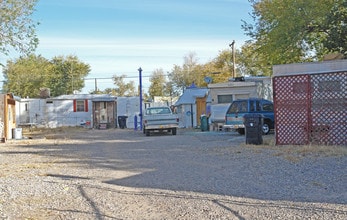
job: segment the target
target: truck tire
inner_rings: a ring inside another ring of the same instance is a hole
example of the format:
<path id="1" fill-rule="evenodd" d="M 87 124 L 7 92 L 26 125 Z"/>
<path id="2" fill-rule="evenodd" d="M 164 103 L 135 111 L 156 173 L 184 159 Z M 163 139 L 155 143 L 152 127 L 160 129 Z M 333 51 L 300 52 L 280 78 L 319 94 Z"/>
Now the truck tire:
<path id="1" fill-rule="evenodd" d="M 145 130 L 145 132 L 146 136 L 150 136 L 150 130 Z"/>
<path id="2" fill-rule="evenodd" d="M 245 133 L 245 129 L 243 128 L 238 128 L 237 131 L 240 135 L 244 135 Z"/>
<path id="3" fill-rule="evenodd" d="M 177 133 L 177 129 L 176 128 L 172 128 L 172 135 L 176 135 Z"/>
<path id="4" fill-rule="evenodd" d="M 264 122 L 262 127 L 262 131 L 264 135 L 265 135 L 269 134 L 270 130 L 270 126 L 268 122 Z"/>

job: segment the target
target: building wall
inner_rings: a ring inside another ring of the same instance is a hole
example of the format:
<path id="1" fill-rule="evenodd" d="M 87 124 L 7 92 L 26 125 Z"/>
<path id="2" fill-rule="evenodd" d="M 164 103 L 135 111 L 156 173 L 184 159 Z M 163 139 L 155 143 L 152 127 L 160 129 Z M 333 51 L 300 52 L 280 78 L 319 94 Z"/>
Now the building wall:
<path id="1" fill-rule="evenodd" d="M 269 100 L 273 100 L 272 89 L 272 81 L 270 77 L 253 77 L 251 78 L 246 78 L 246 81 L 230 82 L 215 84 L 211 84 L 208 86 L 210 90 L 211 100 L 211 104 L 223 104 L 218 102 L 218 95 L 232 95 L 232 100 L 229 101 L 247 98 L 253 97 L 251 98 L 263 98 Z"/>
<path id="2" fill-rule="evenodd" d="M 0 94 L 0 135 L 1 141 L 5 141 L 7 139 L 12 139 L 12 132 L 15 127 L 16 129 L 16 106 L 15 108 L 16 103 L 14 98 L 12 94 Z"/>
<path id="3" fill-rule="evenodd" d="M 117 100 L 117 116 L 127 116 L 126 125 L 127 128 L 135 128 L 135 116 L 136 116 L 138 124 L 139 127 L 140 117 L 139 118 L 140 109 L 140 98 L 138 97 L 118 97 Z M 142 109 L 144 110 L 144 102 L 143 105 Z"/>
<path id="4" fill-rule="evenodd" d="M 52 128 L 64 126 L 81 126 L 87 122 L 91 122 L 91 126 L 94 127 L 93 122 L 93 111 L 92 102 L 86 95 L 81 98 L 79 98 L 75 95 L 70 96 L 72 97 L 67 96 L 62 99 L 20 99 L 17 103 L 16 112 L 18 125 L 27 125 L 34 124 L 40 127 L 50 127 Z M 127 128 L 135 128 L 135 115 L 137 119 L 137 124 L 139 127 L 140 119 L 139 115 L 140 109 L 140 102 L 139 97 L 117 97 L 116 105 L 113 109 L 109 106 L 106 108 L 109 109 L 105 113 L 105 117 L 106 121 L 109 121 L 111 127 L 117 127 L 111 123 L 117 121 L 117 116 L 128 116 L 126 124 Z M 73 112 L 73 100 L 75 99 L 88 99 L 88 112 Z M 115 116 L 113 117 L 111 112 L 115 110 Z M 145 103 L 143 103 L 142 109 L 145 110 Z M 151 103 L 151 105 L 156 105 L 156 103 Z"/>
<path id="5" fill-rule="evenodd" d="M 87 112 L 74 112 L 73 107 L 73 100 L 53 100 L 52 103 L 49 101 L 46 102 L 44 109 L 45 113 L 45 118 L 44 116 L 43 122 L 46 126 L 47 127 L 54 128 L 64 126 L 79 126 L 84 125 L 86 121 L 90 121 L 92 118 L 92 113 L 91 111 L 92 107 L 92 103 L 89 99 L 88 101 L 88 105 L 89 107 Z"/>
<path id="6" fill-rule="evenodd" d="M 44 127 L 54 128 L 64 126 L 79 126 L 87 121 L 91 121 L 91 116 L 92 112 L 91 107 L 92 103 L 89 99 L 88 104 L 89 107 L 88 112 L 73 112 L 73 100 L 68 100 L 28 99 L 22 99 L 17 102 L 18 107 L 16 109 L 18 119 L 17 124 L 20 126 L 30 125 L 31 124 Z"/>
<path id="7" fill-rule="evenodd" d="M 197 117 L 197 108 L 196 104 L 182 104 L 184 105 L 179 105 L 177 108 L 177 113 L 179 116 L 179 127 L 182 128 L 190 128 L 198 126 Z"/>
<path id="8" fill-rule="evenodd" d="M 16 102 L 17 122 L 18 125 L 28 124 L 31 123 L 40 124 L 44 118 L 44 110 L 45 100 L 43 99 L 20 99 L 22 100 Z"/>

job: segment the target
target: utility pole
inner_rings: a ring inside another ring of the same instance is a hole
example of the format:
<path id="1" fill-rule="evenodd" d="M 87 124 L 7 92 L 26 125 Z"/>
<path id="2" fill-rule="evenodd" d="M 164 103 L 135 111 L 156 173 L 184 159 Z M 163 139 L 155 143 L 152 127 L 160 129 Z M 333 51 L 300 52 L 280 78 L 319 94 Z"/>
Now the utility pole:
<path id="1" fill-rule="evenodd" d="M 234 78 L 236 77 L 236 73 L 235 58 L 235 40 L 233 40 L 231 44 L 228 45 L 232 48 L 232 56 L 233 66 L 233 70 L 232 77 Z"/>
<path id="2" fill-rule="evenodd" d="M 142 130 L 142 116 L 143 118 L 142 113 L 142 69 L 141 67 L 138 69 L 139 73 L 139 88 L 140 92 L 139 90 L 140 102 L 140 114 L 139 112 L 140 120 L 140 130 Z"/>

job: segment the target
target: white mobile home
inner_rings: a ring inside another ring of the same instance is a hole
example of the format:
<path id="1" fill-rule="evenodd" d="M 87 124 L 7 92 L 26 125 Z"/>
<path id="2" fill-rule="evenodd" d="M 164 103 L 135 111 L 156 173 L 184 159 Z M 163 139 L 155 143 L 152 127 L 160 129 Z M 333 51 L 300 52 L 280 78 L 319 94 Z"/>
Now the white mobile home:
<path id="1" fill-rule="evenodd" d="M 209 84 L 208 87 L 210 89 L 211 101 L 211 105 L 217 104 L 230 103 L 234 100 L 248 98 L 263 98 L 269 100 L 273 100 L 272 77 L 239 77 L 234 79 L 230 79 L 228 82 L 212 84 Z"/>
<path id="2" fill-rule="evenodd" d="M 116 103 L 116 98 L 109 95 L 76 94 L 72 95 L 64 95 L 52 98 L 40 99 L 31 99 L 27 98 L 19 100 L 16 108 L 17 114 L 17 124 L 20 126 L 33 125 L 52 128 L 66 126 L 87 126 L 94 127 L 93 120 L 93 100 L 104 99 L 112 100 Z M 114 119 L 115 115 L 105 117 L 110 120 L 110 124 L 116 120 Z"/>

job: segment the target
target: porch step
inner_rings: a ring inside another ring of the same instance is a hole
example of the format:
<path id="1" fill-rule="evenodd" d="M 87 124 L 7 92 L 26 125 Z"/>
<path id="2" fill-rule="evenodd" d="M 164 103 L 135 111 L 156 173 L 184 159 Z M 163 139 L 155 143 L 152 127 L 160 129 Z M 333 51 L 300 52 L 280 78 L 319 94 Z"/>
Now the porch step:
<path id="1" fill-rule="evenodd" d="M 107 129 L 107 124 L 105 123 L 100 123 L 99 125 L 99 129 Z"/>

